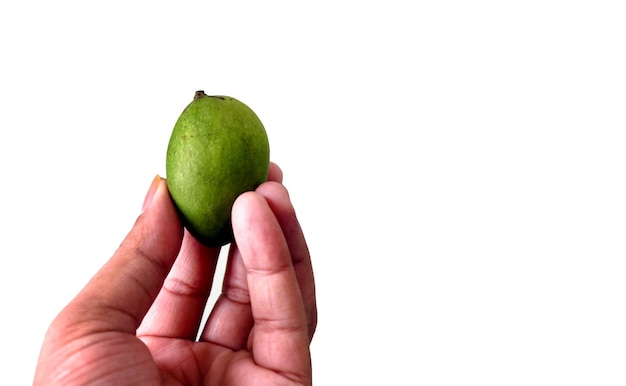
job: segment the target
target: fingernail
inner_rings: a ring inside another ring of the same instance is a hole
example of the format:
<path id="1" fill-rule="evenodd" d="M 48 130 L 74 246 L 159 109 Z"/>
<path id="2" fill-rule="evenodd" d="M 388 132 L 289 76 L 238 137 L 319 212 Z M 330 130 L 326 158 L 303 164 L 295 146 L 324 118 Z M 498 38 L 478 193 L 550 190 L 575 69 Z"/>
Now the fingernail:
<path id="1" fill-rule="evenodd" d="M 143 203 L 141 213 L 147 209 L 150 205 L 153 199 L 159 185 L 161 181 L 161 177 L 157 174 L 154 178 L 146 195 Z"/>

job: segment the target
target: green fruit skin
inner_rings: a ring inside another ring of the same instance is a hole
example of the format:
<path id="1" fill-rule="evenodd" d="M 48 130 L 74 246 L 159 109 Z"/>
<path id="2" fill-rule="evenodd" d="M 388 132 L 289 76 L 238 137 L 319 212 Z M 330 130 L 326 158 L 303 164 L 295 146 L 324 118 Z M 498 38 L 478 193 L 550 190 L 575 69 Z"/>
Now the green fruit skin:
<path id="1" fill-rule="evenodd" d="M 255 113 L 245 104 L 234 98 L 226 96 L 209 96 L 199 91 L 194 99 L 181 114 L 173 129 L 167 149 L 166 164 L 166 174 L 169 192 L 179 212 L 183 224 L 196 239 L 206 246 L 219 247 L 232 241 L 231 209 L 236 198 L 244 192 L 253 190 L 267 180 L 269 165 L 269 143 L 266 131 L 262 123 Z"/>

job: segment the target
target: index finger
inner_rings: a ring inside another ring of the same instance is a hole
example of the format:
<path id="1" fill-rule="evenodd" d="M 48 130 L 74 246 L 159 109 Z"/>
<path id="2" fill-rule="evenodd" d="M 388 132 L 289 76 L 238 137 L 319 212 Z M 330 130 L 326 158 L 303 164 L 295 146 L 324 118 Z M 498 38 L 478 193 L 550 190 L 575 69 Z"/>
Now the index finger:
<path id="1" fill-rule="evenodd" d="M 309 346 L 308 324 L 303 300 L 285 236 L 277 219 L 265 198 L 257 192 L 247 192 L 238 197 L 233 208 L 232 219 L 235 239 L 245 267 L 254 324 L 254 332 L 250 344 L 255 363 L 261 366 L 290 376 L 296 379 L 310 379 L 311 369 Z"/>

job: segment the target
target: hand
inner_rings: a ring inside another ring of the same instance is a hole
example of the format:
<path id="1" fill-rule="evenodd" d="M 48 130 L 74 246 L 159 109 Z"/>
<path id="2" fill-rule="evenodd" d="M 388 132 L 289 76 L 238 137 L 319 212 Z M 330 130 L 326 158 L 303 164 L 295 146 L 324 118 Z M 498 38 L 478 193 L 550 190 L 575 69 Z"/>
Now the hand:
<path id="1" fill-rule="evenodd" d="M 167 190 L 166 180 L 156 177 L 144 201 L 144 209 L 130 232 L 113 256 L 52 322 L 43 343 L 34 381 L 35 385 L 99 384 L 233 385 L 261 384 L 274 385 L 311 385 L 312 379 L 309 346 L 315 330 L 317 317 L 313 272 L 306 243 L 287 192 L 282 183 L 282 171 L 274 164 L 270 165 L 270 181 L 238 197 L 233 207 L 232 218 L 235 240 L 230 248 L 222 292 L 202 330 L 200 325 L 215 271 L 219 249 L 202 246 L 183 229 Z"/>

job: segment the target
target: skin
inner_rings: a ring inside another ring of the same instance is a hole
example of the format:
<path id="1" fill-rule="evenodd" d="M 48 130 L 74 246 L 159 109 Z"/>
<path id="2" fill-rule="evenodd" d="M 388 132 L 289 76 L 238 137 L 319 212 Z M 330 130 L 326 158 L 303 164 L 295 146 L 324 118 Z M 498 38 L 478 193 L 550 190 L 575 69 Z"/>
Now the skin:
<path id="1" fill-rule="evenodd" d="M 170 198 L 165 180 L 157 176 L 146 197 L 143 210 L 133 227 L 113 256 L 51 323 L 42 346 L 33 385 L 123 384 L 162 385 L 312 385 L 312 376 L 309 346 L 317 323 L 314 279 L 308 248 L 287 191 L 282 184 L 282 171 L 271 163 L 268 182 L 238 197 L 232 211 L 235 242 L 230 248 L 222 292 L 205 325 L 200 324 L 215 272 L 219 249 L 202 246 L 183 229 Z"/>

